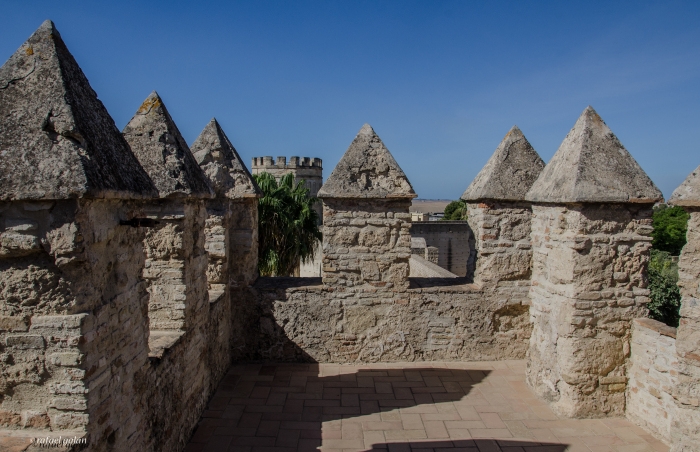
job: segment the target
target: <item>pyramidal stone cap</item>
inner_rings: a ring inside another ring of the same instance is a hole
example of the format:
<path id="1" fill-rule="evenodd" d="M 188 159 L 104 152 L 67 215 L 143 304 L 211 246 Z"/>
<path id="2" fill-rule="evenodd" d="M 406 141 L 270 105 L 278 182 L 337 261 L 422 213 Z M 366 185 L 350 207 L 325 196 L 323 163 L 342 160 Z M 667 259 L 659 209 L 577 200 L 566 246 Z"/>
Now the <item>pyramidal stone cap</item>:
<path id="1" fill-rule="evenodd" d="M 227 197 L 232 199 L 262 196 L 262 192 L 257 185 L 235 149 L 215 118 L 213 118 L 202 131 L 190 148 L 195 159 L 207 177 L 217 196 Z"/>
<path id="2" fill-rule="evenodd" d="M 503 139 L 491 157 L 460 198 L 465 201 L 490 200 L 497 200 L 520 201 L 524 200 L 526 194 L 541 172 L 545 165 L 543 161 L 517 126 L 513 126 Z"/>
<path id="3" fill-rule="evenodd" d="M 158 94 L 154 91 L 149 95 L 123 130 L 123 134 L 141 164 L 153 181 L 161 198 L 172 197 L 184 197 L 207 198 L 213 196 L 213 191 L 209 185 L 207 178 L 195 160 L 190 150 Z"/>
<path id="4" fill-rule="evenodd" d="M 155 187 L 131 151 L 108 112 L 91 87 L 86 77 L 62 40 L 53 23 L 47 19 L 0 69 L 0 201 L 84 198 L 135 198 L 152 197 L 156 195 Z"/>
<path id="5" fill-rule="evenodd" d="M 675 189 L 669 201 L 669 204 L 680 206 L 693 207 L 700 207 L 700 165 L 688 176 L 680 186 Z"/>
<path id="6" fill-rule="evenodd" d="M 318 198 L 413 198 L 417 196 L 406 176 L 382 141 L 369 124 L 365 124 L 361 129 L 325 183 L 318 192 Z"/>
<path id="7" fill-rule="evenodd" d="M 589 106 L 585 109 L 552 158 L 526 195 L 526 200 L 534 202 L 553 203 L 576 203 L 580 202 L 611 203 L 653 203 L 663 200 L 663 195 L 593 108 Z"/>

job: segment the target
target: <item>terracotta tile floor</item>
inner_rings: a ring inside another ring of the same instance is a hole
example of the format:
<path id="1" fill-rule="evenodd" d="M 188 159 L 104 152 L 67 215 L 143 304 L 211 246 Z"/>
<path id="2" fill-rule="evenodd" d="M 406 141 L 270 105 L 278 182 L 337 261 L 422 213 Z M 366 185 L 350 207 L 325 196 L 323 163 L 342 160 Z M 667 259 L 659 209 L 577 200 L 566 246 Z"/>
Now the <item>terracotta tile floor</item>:
<path id="1" fill-rule="evenodd" d="M 353 365 L 312 364 L 238 365 L 231 368 L 208 405 L 186 450 L 191 451 L 325 451 L 380 451 L 559 452 L 623 452 L 668 451 L 668 446 L 625 419 L 578 420 L 560 419 L 530 391 L 524 381 L 525 361 L 460 363 L 397 363 Z"/>

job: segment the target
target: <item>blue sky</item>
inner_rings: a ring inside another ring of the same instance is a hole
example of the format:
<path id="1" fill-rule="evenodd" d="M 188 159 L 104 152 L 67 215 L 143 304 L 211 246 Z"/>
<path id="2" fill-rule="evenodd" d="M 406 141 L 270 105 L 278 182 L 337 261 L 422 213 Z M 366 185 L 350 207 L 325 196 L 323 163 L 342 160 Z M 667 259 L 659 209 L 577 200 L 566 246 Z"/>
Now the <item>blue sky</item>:
<path id="1" fill-rule="evenodd" d="M 21 1 L 4 0 L 0 22 L 0 60 L 5 61 L 47 17 L 51 19 L 121 130 L 150 91 L 158 90 L 188 143 L 193 141 L 212 116 L 217 118 L 247 164 L 254 155 L 322 157 L 327 177 L 365 121 L 372 125 L 403 168 L 421 198 L 458 198 L 514 123 L 518 125 L 545 161 L 549 160 L 586 105 L 594 107 L 667 197 L 700 162 L 698 131 L 700 117 L 700 2 L 590 1 L 542 2 L 374 1 L 128 2 Z"/>

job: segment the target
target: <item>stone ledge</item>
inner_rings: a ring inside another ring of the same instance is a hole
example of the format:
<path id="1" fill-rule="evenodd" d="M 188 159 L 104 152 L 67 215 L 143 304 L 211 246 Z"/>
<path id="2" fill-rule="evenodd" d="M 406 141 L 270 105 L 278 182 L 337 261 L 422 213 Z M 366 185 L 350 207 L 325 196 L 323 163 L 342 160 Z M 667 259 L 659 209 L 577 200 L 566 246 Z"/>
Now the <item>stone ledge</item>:
<path id="1" fill-rule="evenodd" d="M 480 285 L 469 282 L 467 278 L 463 277 L 437 278 L 429 278 L 409 277 L 410 288 L 405 291 L 391 291 L 397 293 L 431 293 L 436 292 L 477 293 L 484 291 Z M 321 278 L 315 277 L 260 277 L 253 285 L 254 288 L 261 291 L 274 291 L 281 290 L 289 293 L 298 292 L 337 292 L 326 286 L 324 286 Z M 357 287 L 359 288 L 348 288 L 342 292 L 349 294 L 360 293 L 375 293 L 377 289 L 369 288 Z"/>
<path id="2" fill-rule="evenodd" d="M 410 286 L 407 292 L 412 293 L 449 292 L 456 292 L 473 293 L 482 291 L 481 287 L 475 284 L 468 282 L 468 279 L 463 277 L 453 278 L 429 278 L 409 277 Z"/>
<path id="3" fill-rule="evenodd" d="M 662 335 L 676 339 L 676 333 L 677 329 L 673 327 L 668 326 L 661 322 L 648 318 L 636 318 L 634 320 L 635 324 L 652 330 L 657 332 Z"/>
<path id="4" fill-rule="evenodd" d="M 208 293 L 210 305 L 216 303 L 222 299 L 223 299 L 225 292 L 226 291 L 220 290 L 209 290 Z"/>
<path id="5" fill-rule="evenodd" d="M 186 333 L 183 331 L 161 330 L 152 330 L 150 334 L 148 343 L 149 347 L 149 359 L 154 360 L 160 360 L 168 350 L 172 348 L 181 338 Z"/>
<path id="6" fill-rule="evenodd" d="M 253 285 L 254 288 L 264 290 L 272 290 L 281 289 L 285 290 L 290 289 L 304 289 L 308 288 L 319 289 L 323 287 L 321 277 L 260 277 Z"/>

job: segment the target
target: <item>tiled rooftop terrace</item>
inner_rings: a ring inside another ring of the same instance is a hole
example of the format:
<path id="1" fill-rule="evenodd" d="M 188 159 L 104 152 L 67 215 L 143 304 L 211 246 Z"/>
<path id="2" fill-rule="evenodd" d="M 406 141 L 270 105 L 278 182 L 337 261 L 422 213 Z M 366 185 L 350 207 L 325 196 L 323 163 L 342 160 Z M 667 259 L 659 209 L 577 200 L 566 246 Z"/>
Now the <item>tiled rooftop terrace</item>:
<path id="1" fill-rule="evenodd" d="M 543 400 L 538 399 L 525 383 L 525 361 L 499 361 L 495 362 L 425 362 L 348 365 L 322 364 L 250 364 L 233 366 L 218 388 L 187 447 L 187 452 L 204 451 L 278 452 L 293 451 L 375 451 L 564 452 L 667 452 L 669 447 L 626 419 L 563 419 L 554 414 Z"/>

